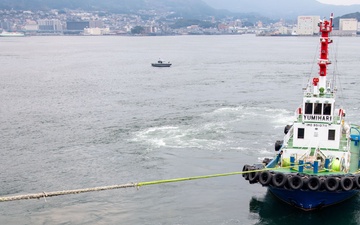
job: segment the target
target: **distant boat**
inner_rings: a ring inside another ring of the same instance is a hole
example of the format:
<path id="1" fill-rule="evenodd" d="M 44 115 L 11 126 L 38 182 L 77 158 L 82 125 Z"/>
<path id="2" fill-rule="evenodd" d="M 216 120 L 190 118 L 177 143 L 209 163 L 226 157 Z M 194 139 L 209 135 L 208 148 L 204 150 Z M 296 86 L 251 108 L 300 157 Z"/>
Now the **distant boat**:
<path id="1" fill-rule="evenodd" d="M 24 33 L 18 32 L 12 32 L 2 31 L 2 33 L 0 33 L 0 37 L 24 37 L 25 35 Z"/>
<path id="2" fill-rule="evenodd" d="M 158 60 L 157 63 L 152 63 L 151 65 L 154 67 L 170 67 L 172 64 L 170 62 L 166 62 L 168 63 L 161 61 L 163 60 Z"/>

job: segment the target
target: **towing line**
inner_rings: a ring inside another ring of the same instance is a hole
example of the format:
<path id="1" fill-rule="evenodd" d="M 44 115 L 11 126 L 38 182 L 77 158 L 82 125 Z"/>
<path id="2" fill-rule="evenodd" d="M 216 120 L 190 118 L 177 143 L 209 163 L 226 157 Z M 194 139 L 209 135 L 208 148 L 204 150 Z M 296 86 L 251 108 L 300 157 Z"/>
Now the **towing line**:
<path id="1" fill-rule="evenodd" d="M 274 170 L 274 168 L 266 168 L 258 170 L 251 170 L 238 172 L 234 172 L 208 175 L 180 178 L 161 180 L 150 181 L 135 183 L 130 183 L 117 185 L 105 186 L 89 188 L 80 189 L 68 190 L 49 192 L 45 192 L 30 194 L 21 195 L 13 196 L 0 196 L 0 202 L 4 202 L 21 200 L 38 199 L 44 198 L 46 202 L 46 197 L 51 197 L 64 195 L 77 194 L 89 192 L 102 191 L 115 189 L 126 188 L 134 187 L 138 189 L 139 187 L 144 186 L 159 184 L 177 182 L 193 180 L 211 178 L 236 175 L 263 171 L 268 170 Z"/>

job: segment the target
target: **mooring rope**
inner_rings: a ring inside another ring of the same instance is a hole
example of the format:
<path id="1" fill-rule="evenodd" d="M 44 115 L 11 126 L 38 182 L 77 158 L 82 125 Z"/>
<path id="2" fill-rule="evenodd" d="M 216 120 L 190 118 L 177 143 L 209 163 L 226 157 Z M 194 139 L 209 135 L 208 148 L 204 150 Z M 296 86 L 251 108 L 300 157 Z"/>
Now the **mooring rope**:
<path id="1" fill-rule="evenodd" d="M 261 170 L 255 170 L 239 172 L 235 172 L 219 174 L 208 175 L 200 176 L 187 177 L 183 178 L 179 178 L 163 180 L 151 181 L 145 182 L 141 182 L 137 183 L 137 187 L 149 185 L 165 183 L 178 182 L 192 180 L 210 178 L 225 176 L 228 176 L 241 174 L 264 171 L 268 169 L 263 169 Z"/>
<path id="2" fill-rule="evenodd" d="M 71 190 L 67 190 L 50 192 L 46 192 L 31 194 L 20 195 L 16 196 L 0 197 L 0 202 L 13 201 L 20 200 L 37 199 L 49 197 L 64 195 L 74 194 L 78 194 L 88 192 L 100 191 L 107 190 L 115 189 L 132 187 L 136 187 L 136 184 L 132 183 L 127 184 L 115 185 L 90 188 L 88 188 Z"/>
<path id="3" fill-rule="evenodd" d="M 0 196 L 0 202 L 4 202 L 11 201 L 22 200 L 37 199 L 44 198 L 46 201 L 46 197 L 51 197 L 64 195 L 77 194 L 89 192 L 101 191 L 115 189 L 134 187 L 138 188 L 142 186 L 152 185 L 159 184 L 185 181 L 201 179 L 212 178 L 226 176 L 236 175 L 257 172 L 261 172 L 267 170 L 274 170 L 279 169 L 290 168 L 294 166 L 288 166 L 290 167 L 271 168 L 267 168 L 256 170 L 251 170 L 238 172 L 234 172 L 218 174 L 206 175 L 200 176 L 196 176 L 181 178 L 170 179 L 150 181 L 144 182 L 134 183 L 130 183 L 117 185 L 105 186 L 89 188 L 80 189 L 68 190 L 49 192 L 45 192 L 30 194 L 21 195 L 13 196 Z"/>

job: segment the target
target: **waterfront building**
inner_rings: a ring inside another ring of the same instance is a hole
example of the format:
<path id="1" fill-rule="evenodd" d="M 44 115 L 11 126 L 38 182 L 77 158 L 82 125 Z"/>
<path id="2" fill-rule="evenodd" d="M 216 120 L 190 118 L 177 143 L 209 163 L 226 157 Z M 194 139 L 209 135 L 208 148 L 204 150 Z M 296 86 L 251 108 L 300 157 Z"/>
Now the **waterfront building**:
<path id="1" fill-rule="evenodd" d="M 297 26 L 297 35 L 312 35 L 317 34 L 319 33 L 319 29 L 318 25 L 320 18 L 320 16 L 300 16 L 298 17 Z"/>
<path id="2" fill-rule="evenodd" d="M 344 18 L 339 20 L 339 30 L 346 31 L 356 31 L 358 26 L 358 22 L 356 18 Z"/>
<path id="3" fill-rule="evenodd" d="M 39 29 L 39 27 L 36 21 L 32 20 L 27 20 L 25 25 L 24 28 L 25 31 L 38 31 Z"/>
<path id="4" fill-rule="evenodd" d="M 94 36 L 105 35 L 109 34 L 110 32 L 109 28 L 85 28 L 84 31 L 84 35 L 90 35 Z"/>
<path id="5" fill-rule="evenodd" d="M 51 31 L 49 32 L 58 31 L 62 31 L 63 29 L 61 21 L 57 19 L 42 19 L 37 21 L 39 30 L 42 31 Z"/>

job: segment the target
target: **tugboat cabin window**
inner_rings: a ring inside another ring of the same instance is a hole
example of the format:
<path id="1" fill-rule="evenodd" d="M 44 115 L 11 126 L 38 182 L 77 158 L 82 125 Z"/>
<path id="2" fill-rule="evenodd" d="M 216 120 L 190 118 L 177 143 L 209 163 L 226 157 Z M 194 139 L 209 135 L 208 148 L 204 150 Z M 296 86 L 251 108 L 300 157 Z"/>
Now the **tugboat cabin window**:
<path id="1" fill-rule="evenodd" d="M 314 103 L 314 114 L 321 115 L 322 113 L 322 104 L 320 103 Z"/>
<path id="2" fill-rule="evenodd" d="M 305 114 L 312 114 L 313 108 L 313 103 L 305 103 Z"/>
<path id="3" fill-rule="evenodd" d="M 335 140 L 335 130 L 329 130 L 328 133 L 328 140 Z"/>
<path id="4" fill-rule="evenodd" d="M 323 115 L 331 115 L 331 104 L 324 103 L 323 107 L 324 107 L 323 111 Z"/>
<path id="5" fill-rule="evenodd" d="M 304 128 L 298 128 L 298 133 L 297 138 L 300 139 L 304 139 Z"/>

